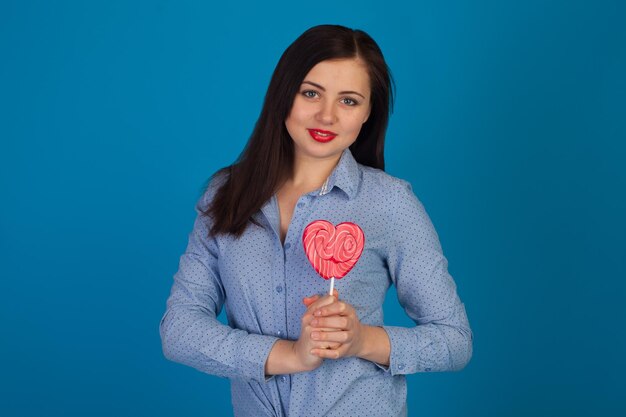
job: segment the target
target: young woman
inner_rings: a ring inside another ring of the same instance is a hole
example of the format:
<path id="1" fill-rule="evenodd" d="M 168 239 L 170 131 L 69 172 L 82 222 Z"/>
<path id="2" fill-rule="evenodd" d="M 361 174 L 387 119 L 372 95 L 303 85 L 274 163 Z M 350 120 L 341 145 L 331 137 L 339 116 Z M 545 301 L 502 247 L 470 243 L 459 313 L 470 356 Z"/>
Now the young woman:
<path id="1" fill-rule="evenodd" d="M 257 124 L 238 161 L 214 174 L 196 208 L 198 215 L 177 272 L 160 329 L 165 357 L 210 374 L 230 378 L 234 411 L 236 416 L 406 416 L 406 373 L 462 370 L 472 355 L 472 333 L 432 223 L 407 182 L 385 174 L 383 153 L 385 135 L 392 98 L 392 81 L 379 46 L 365 32 L 340 26 L 322 25 L 307 30 L 284 52 L 273 74 Z M 307 259 L 302 242 L 304 227 L 316 219 L 357 223 L 365 233 L 365 247 L 359 260 L 345 278 L 337 282 L 338 292 L 328 296 L 328 282 L 319 277 Z M 395 284 L 399 302 L 416 325 L 411 328 L 384 326 L 382 306 L 387 289 Z M 215 319 L 225 305 L 228 326 Z"/>

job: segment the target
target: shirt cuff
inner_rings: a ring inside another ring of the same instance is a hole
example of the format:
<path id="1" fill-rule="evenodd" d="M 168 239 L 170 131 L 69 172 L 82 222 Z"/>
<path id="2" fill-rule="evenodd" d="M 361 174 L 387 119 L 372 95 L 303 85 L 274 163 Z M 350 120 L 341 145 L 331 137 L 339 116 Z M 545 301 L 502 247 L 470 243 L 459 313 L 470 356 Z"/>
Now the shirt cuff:
<path id="1" fill-rule="evenodd" d="M 272 336 L 253 334 L 249 334 L 239 348 L 239 368 L 244 376 L 259 382 L 266 382 L 272 379 L 265 375 L 265 367 L 267 359 L 272 348 L 275 343 L 279 338 Z"/>
<path id="2" fill-rule="evenodd" d="M 392 375 L 402 375 L 415 373 L 421 370 L 418 366 L 419 362 L 419 352 L 431 342 L 423 338 L 418 338 L 415 328 L 411 328 L 391 326 L 382 326 L 389 336 L 391 348 L 389 369 Z"/>
<path id="3" fill-rule="evenodd" d="M 389 366 L 379 364 L 375 362 L 373 362 L 378 368 L 385 372 L 389 372 L 390 368 Z"/>

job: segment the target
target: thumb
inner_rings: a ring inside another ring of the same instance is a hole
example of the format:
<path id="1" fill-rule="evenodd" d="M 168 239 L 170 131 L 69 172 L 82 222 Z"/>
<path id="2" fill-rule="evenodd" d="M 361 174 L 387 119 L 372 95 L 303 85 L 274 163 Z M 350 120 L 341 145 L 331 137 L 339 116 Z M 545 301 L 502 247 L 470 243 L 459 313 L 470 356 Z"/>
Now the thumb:
<path id="1" fill-rule="evenodd" d="M 302 301 L 303 301 L 303 304 L 307 307 L 314 303 L 314 302 L 320 298 L 320 296 L 318 295 L 314 295 L 310 297 L 304 297 Z"/>

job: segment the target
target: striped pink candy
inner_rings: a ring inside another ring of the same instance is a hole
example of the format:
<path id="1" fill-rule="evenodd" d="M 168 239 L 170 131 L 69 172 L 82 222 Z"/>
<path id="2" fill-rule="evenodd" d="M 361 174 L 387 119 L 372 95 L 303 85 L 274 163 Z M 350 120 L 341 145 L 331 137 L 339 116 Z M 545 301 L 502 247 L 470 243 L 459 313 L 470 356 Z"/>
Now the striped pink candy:
<path id="1" fill-rule="evenodd" d="M 303 243 L 305 252 L 312 265 L 319 275 L 325 279 L 335 278 L 339 279 L 345 276 L 355 265 L 362 253 L 364 246 L 364 234 L 361 228 L 356 224 L 349 222 L 340 223 L 336 227 L 331 223 L 325 220 L 317 220 L 310 223 L 305 229 L 303 235 Z"/>

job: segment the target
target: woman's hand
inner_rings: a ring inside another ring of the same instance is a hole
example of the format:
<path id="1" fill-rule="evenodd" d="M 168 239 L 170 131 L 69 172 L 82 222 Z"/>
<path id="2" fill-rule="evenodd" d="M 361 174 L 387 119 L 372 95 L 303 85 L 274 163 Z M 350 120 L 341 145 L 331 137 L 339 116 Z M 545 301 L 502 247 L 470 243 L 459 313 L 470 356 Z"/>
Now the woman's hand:
<path id="1" fill-rule="evenodd" d="M 316 308 L 313 314 L 311 339 L 323 343 L 329 343 L 330 347 L 326 349 L 314 348 L 311 353 L 321 358 L 334 359 L 356 356 L 385 366 L 389 366 L 391 347 L 389 337 L 386 331 L 381 327 L 365 325 L 361 323 L 353 306 L 348 303 L 338 300 L 338 294 L 337 299 L 332 303 Z"/>
<path id="2" fill-rule="evenodd" d="M 332 303 L 319 306 L 315 306 L 310 326 L 312 330 L 311 339 L 322 344 L 328 344 L 330 348 L 314 348 L 310 353 L 321 358 L 337 359 L 342 357 L 361 356 L 364 338 L 364 332 L 365 326 L 361 324 L 359 319 L 353 306 L 348 303 L 341 301 L 337 298 Z M 313 303 L 309 309 L 314 307 Z"/>
<path id="3" fill-rule="evenodd" d="M 316 349 L 320 350 L 329 349 L 337 349 L 341 343 L 325 341 L 316 341 L 311 338 L 311 335 L 315 329 L 311 326 L 311 322 L 315 319 L 313 313 L 326 306 L 336 302 L 338 294 L 336 292 L 333 296 L 327 295 L 322 297 L 316 296 L 304 298 L 303 301 L 307 309 L 301 319 L 301 331 L 299 339 L 293 345 L 293 352 L 299 363 L 303 366 L 304 370 L 313 370 L 320 366 L 323 360 L 322 356 L 312 354 Z M 335 330 L 331 328 L 323 329 L 331 333 Z"/>
<path id="4" fill-rule="evenodd" d="M 307 308 L 301 319 L 301 333 L 299 339 L 296 341 L 280 339 L 273 346 L 268 356 L 265 366 L 265 371 L 266 375 L 289 374 L 314 370 L 322 364 L 323 360 L 320 356 L 313 355 L 311 352 L 315 349 L 332 348 L 337 348 L 340 344 L 325 342 L 319 342 L 311 339 L 311 334 L 313 330 L 311 323 L 314 311 L 336 301 L 337 295 L 333 296 L 328 295 L 324 297 L 316 296 L 304 298 L 303 302 Z M 334 329 L 326 329 L 330 332 Z"/>

